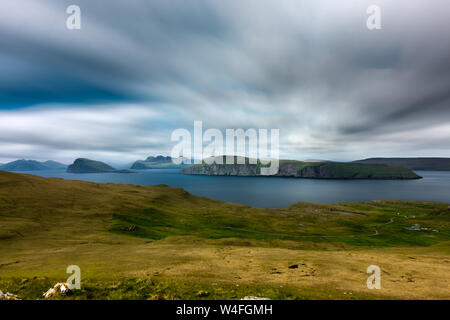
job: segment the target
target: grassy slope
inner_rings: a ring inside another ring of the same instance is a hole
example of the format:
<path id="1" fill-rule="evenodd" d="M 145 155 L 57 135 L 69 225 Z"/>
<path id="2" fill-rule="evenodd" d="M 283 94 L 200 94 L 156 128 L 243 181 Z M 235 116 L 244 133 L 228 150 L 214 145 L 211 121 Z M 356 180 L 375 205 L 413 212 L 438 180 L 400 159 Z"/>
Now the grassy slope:
<path id="1" fill-rule="evenodd" d="M 436 203 L 385 201 L 331 205 L 300 203 L 281 209 L 259 209 L 192 196 L 181 189 L 164 186 L 148 187 L 91 183 L 0 172 L 0 290 L 13 292 L 27 298 L 38 298 L 50 285 L 66 280 L 65 268 L 72 263 L 82 268 L 83 290 L 76 292 L 75 298 L 218 298 L 233 299 L 248 295 L 262 295 L 280 299 L 305 298 L 448 298 L 448 287 L 450 283 L 449 262 L 450 219 L 447 205 Z M 383 270 L 383 290 L 375 292 L 365 289 L 365 268 L 371 264 L 379 264 Z M 409 231 L 403 228 L 415 223 L 441 232 Z M 292 263 L 299 264 L 299 269 L 288 269 Z M 361 213 L 347 215 L 337 211 Z M 343 295 L 351 290 L 352 295 Z"/>

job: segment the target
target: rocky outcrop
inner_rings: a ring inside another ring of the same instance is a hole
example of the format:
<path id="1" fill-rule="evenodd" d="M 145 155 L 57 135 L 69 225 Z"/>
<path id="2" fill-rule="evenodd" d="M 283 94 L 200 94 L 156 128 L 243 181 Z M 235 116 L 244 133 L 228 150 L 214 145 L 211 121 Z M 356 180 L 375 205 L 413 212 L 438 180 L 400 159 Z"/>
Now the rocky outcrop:
<path id="1" fill-rule="evenodd" d="M 0 290 L 0 300 L 21 300 L 21 298 L 19 296 L 12 294 L 8 292 L 5 292 L 5 293 Z"/>
<path id="2" fill-rule="evenodd" d="M 298 164 L 298 162 L 296 161 L 289 161 L 280 164 L 279 171 L 277 175 L 277 176 L 292 177 L 299 177 Z"/>
<path id="3" fill-rule="evenodd" d="M 239 300 L 271 300 L 270 298 L 264 297 L 250 296 L 246 296 L 243 298 Z"/>
<path id="4" fill-rule="evenodd" d="M 47 292 L 46 291 L 43 295 L 44 298 L 48 298 L 58 296 L 68 296 L 73 294 L 72 290 L 71 290 L 69 285 L 66 283 L 57 283 L 54 287 L 50 288 Z"/>

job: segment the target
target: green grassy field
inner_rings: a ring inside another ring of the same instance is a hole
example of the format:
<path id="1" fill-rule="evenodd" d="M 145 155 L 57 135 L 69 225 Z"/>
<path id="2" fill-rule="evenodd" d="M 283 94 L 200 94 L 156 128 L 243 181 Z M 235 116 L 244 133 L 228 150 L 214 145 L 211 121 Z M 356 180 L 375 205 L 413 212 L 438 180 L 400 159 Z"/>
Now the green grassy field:
<path id="1" fill-rule="evenodd" d="M 17 294 L 26 299 L 40 299 L 45 291 L 56 283 L 65 281 L 69 275 L 65 273 L 67 265 L 79 265 L 82 272 L 82 288 L 66 299 L 238 299 L 248 295 L 264 296 L 274 299 L 448 299 L 450 295 L 450 212 L 448 204 L 381 200 L 361 203 L 344 203 L 333 205 L 298 203 L 282 209 L 260 209 L 193 196 L 181 189 L 164 186 L 147 187 L 130 185 L 103 184 L 0 172 L 0 290 Z M 373 264 L 382 268 L 382 290 L 369 290 L 366 286 L 366 267 Z M 408 230 L 418 223 L 422 230 Z"/>

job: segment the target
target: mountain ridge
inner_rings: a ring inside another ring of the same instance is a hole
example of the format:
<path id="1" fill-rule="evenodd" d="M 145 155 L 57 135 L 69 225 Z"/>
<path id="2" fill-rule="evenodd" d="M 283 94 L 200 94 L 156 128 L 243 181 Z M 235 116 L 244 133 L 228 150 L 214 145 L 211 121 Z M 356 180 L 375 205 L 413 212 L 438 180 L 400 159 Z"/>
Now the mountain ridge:
<path id="1" fill-rule="evenodd" d="M 156 155 L 158 156 L 150 156 L 148 157 L 144 160 L 138 160 L 134 162 L 130 169 L 136 170 L 157 169 L 172 169 L 187 168 L 185 167 L 189 165 L 183 164 L 175 164 L 173 161 L 172 157 L 168 156 Z"/>
<path id="2" fill-rule="evenodd" d="M 47 170 L 66 169 L 67 165 L 51 160 L 49 160 L 42 162 L 35 160 L 20 159 L 4 164 L 0 165 L 0 170 L 9 171 L 36 171 Z"/>

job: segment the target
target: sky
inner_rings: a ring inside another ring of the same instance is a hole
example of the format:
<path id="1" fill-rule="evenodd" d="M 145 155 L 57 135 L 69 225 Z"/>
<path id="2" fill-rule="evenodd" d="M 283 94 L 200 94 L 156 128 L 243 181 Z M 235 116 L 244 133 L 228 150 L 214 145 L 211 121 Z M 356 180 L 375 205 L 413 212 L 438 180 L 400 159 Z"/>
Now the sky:
<path id="1" fill-rule="evenodd" d="M 159 154 L 169 155 L 175 143 L 169 139 L 174 129 L 183 128 L 193 131 L 194 121 L 202 121 L 204 129 L 280 129 L 280 159 L 324 159 L 345 161 L 371 157 L 450 156 L 450 25 L 448 0 L 369 0 L 170 0 L 69 0 L 0 0 L 0 163 L 17 159 L 56 160 L 68 164 L 80 156 L 119 165 Z M 66 8 L 73 3 L 81 8 L 81 30 L 68 30 Z M 369 30 L 366 25 L 368 7 L 374 4 L 381 8 L 381 30 Z"/>

